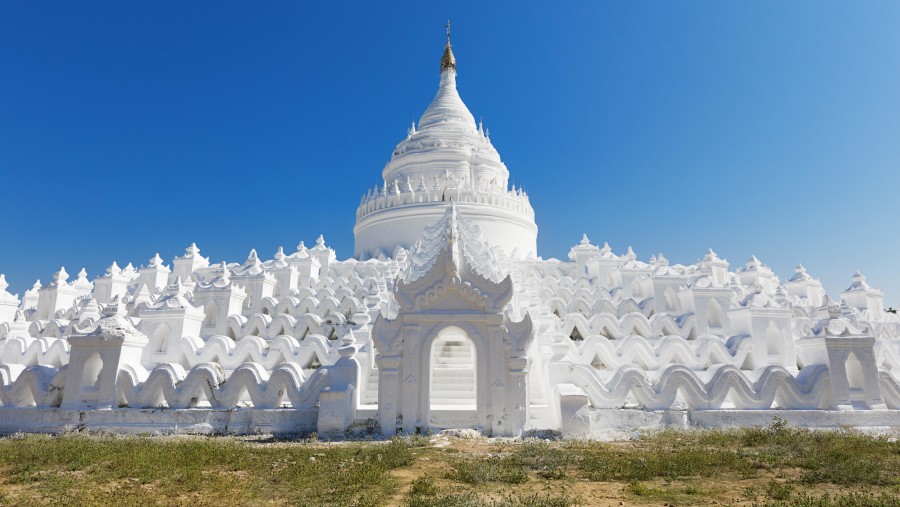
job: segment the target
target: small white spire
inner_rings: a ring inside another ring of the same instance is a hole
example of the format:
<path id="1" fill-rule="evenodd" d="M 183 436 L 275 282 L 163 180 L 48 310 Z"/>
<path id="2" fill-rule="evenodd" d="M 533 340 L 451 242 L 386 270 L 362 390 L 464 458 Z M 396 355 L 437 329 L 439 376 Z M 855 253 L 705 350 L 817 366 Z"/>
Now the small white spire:
<path id="1" fill-rule="evenodd" d="M 258 258 L 257 253 L 255 249 L 251 249 L 247 259 L 245 263 L 247 265 L 254 266 L 259 264 L 260 262 Z"/>
<path id="2" fill-rule="evenodd" d="M 194 242 L 192 242 L 190 246 L 185 249 L 185 257 L 189 257 L 194 255 L 199 254 L 200 250 Z"/>
<path id="3" fill-rule="evenodd" d="M 316 245 L 310 250 L 314 251 L 318 252 L 327 250 L 324 237 L 321 233 L 317 238 L 316 241 Z"/>
<path id="4" fill-rule="evenodd" d="M 761 264 L 760 260 L 754 255 L 751 255 L 751 258 L 747 260 L 746 266 L 749 268 L 756 268 L 760 266 Z"/>
<path id="5" fill-rule="evenodd" d="M 53 276 L 54 282 L 65 282 L 68 278 L 69 276 L 64 267 L 61 267 L 59 271 L 55 272 Z"/>

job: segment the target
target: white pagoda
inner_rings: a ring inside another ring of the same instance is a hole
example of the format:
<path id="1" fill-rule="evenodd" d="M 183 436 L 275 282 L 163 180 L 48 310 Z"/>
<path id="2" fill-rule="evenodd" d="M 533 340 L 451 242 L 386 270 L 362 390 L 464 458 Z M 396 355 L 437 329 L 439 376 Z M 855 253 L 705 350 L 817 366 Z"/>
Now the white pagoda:
<path id="1" fill-rule="evenodd" d="M 437 94 L 416 125 L 412 124 L 405 139 L 398 144 L 382 173 L 384 184 L 369 191 L 361 200 L 354 229 L 356 258 L 361 259 L 394 257 L 400 247 L 408 250 L 420 237 L 426 225 L 436 223 L 444 213 L 449 202 L 453 201 L 470 222 L 478 225 L 485 237 L 491 238 L 492 246 L 500 248 L 512 259 L 533 259 L 536 255 L 537 226 L 534 221 L 534 212 L 525 193 L 521 189 L 509 188 L 509 172 L 480 123 L 476 125 L 474 118 L 459 96 L 456 86 L 456 62 L 450 42 L 449 32 L 440 67 L 440 81 Z"/>
<path id="2" fill-rule="evenodd" d="M 193 243 L 169 265 L 157 254 L 139 268 L 115 263 L 92 281 L 83 269 L 72 282 L 64 267 L 20 297 L 8 293 L 6 279 L 0 274 L 0 432 L 57 432 L 72 428 L 126 432 L 251 432 L 343 434 L 425 432 L 448 428 L 473 428 L 488 435 L 509 436 L 558 431 L 564 437 L 601 438 L 614 432 L 663 427 L 766 425 L 777 415 L 792 425 L 823 428 L 844 426 L 885 430 L 900 427 L 900 318 L 884 308 L 882 294 L 856 272 L 851 285 L 833 300 L 802 265 L 784 282 L 755 256 L 734 270 L 711 250 L 693 264 L 673 264 L 661 253 L 642 261 L 630 247 L 618 254 L 583 237 L 564 260 L 537 257 L 534 212 L 523 190 L 509 187 L 509 173 L 487 135 L 465 106 L 456 90 L 456 62 L 447 32 L 437 96 L 393 152 L 382 173 L 384 183 L 366 193 L 357 208 L 354 257 L 340 261 L 321 235 L 310 249 L 302 241 L 292 253 L 279 248 L 269 260 L 252 250 L 245 261 L 210 263 Z"/>

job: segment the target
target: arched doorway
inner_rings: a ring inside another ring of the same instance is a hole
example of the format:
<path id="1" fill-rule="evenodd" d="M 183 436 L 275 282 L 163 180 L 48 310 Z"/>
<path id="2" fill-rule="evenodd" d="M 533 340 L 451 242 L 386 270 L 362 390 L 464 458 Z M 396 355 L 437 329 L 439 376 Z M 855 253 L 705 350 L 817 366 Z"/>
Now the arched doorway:
<path id="1" fill-rule="evenodd" d="M 766 342 L 766 348 L 768 355 L 768 364 L 781 364 L 782 362 L 783 336 L 777 326 L 771 321 L 765 332 Z"/>
<path id="2" fill-rule="evenodd" d="M 862 363 L 857 357 L 855 353 L 850 353 L 845 362 L 845 368 L 848 381 L 848 389 L 851 402 L 864 404 L 866 399 L 864 369 Z"/>
<path id="3" fill-rule="evenodd" d="M 158 325 L 153 331 L 151 345 L 152 343 L 151 351 L 154 353 L 161 354 L 166 353 L 168 349 L 169 335 L 170 334 L 168 325 L 163 323 Z"/>
<path id="4" fill-rule="evenodd" d="M 79 401 L 87 404 L 92 407 L 98 400 L 100 377 L 103 365 L 103 362 L 98 352 L 93 352 L 84 363 L 81 375 L 80 397 Z"/>
<path id="5" fill-rule="evenodd" d="M 203 326 L 207 328 L 215 328 L 217 324 L 218 316 L 218 307 L 214 301 L 210 301 L 206 306 L 205 311 L 205 315 L 204 319 Z"/>
<path id="6" fill-rule="evenodd" d="M 474 343 L 462 329 L 452 326 L 442 330 L 432 342 L 430 354 L 429 425 L 436 428 L 461 427 L 472 427 L 476 424 L 477 390 L 477 355 Z"/>
<path id="7" fill-rule="evenodd" d="M 665 302 L 665 307 L 666 311 L 672 312 L 677 310 L 677 304 L 678 300 L 674 290 L 670 287 L 665 290 L 664 294 Z"/>
<path id="8" fill-rule="evenodd" d="M 707 305 L 707 318 L 709 330 L 709 334 L 716 334 L 720 335 L 724 333 L 723 328 L 723 311 L 721 305 L 714 299 L 710 299 Z"/>

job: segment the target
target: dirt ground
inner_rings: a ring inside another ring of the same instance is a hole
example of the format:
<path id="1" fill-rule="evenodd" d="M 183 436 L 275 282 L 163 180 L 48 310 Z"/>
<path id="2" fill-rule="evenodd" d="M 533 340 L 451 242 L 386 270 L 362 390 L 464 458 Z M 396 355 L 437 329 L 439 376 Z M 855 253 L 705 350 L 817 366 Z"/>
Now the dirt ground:
<path id="1" fill-rule="evenodd" d="M 709 506 L 757 506 L 765 503 L 767 489 L 771 481 L 786 483 L 797 491 L 818 495 L 825 493 L 835 495 L 846 491 L 845 487 L 819 484 L 804 488 L 799 481 L 800 470 L 782 470 L 750 479 L 716 475 L 709 477 L 694 477 L 673 481 L 657 480 L 641 482 L 651 493 L 646 497 L 634 494 L 629 482 L 597 482 L 573 476 L 556 479 L 544 479 L 533 477 L 519 485 L 500 485 L 493 483 L 470 485 L 446 479 L 449 460 L 495 456 L 514 451 L 521 443 L 481 438 L 459 438 L 438 435 L 431 438 L 435 447 L 421 452 L 412 466 L 394 470 L 389 473 L 397 482 L 396 491 L 384 505 L 394 507 L 405 507 L 412 484 L 416 479 L 427 476 L 433 480 L 440 490 L 473 492 L 488 500 L 500 500 L 512 494 L 522 495 L 541 494 L 559 495 L 573 499 L 576 505 L 604 507 L 639 505 L 679 506 L 684 505 Z M 628 451 L 640 446 L 638 441 L 613 441 L 605 444 Z M 549 447 L 563 449 L 567 444 L 563 442 L 545 442 Z"/>
<path id="2" fill-rule="evenodd" d="M 463 431 L 371 441 L 354 440 L 323 442 L 315 439 L 285 440 L 268 436 L 226 437 L 183 436 L 35 435 L 0 438 L 0 505 L 289 505 L 443 507 L 539 507 L 651 505 L 662 506 L 707 506 L 900 507 L 900 446 L 894 438 L 874 437 L 851 432 L 812 432 L 777 426 L 723 432 L 665 432 L 612 442 L 494 439 Z"/>

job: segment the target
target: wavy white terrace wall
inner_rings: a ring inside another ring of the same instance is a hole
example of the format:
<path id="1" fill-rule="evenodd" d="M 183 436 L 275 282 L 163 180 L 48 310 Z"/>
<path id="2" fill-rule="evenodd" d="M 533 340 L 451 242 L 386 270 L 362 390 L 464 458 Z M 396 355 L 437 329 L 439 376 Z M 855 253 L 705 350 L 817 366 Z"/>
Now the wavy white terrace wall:
<path id="1" fill-rule="evenodd" d="M 469 336 L 481 336 L 486 351 L 511 323 L 529 316 L 535 339 L 526 348 L 522 370 L 527 389 L 508 391 L 513 384 L 490 376 L 505 367 L 480 365 L 496 361 L 495 352 L 475 354 L 477 392 L 496 400 L 495 389 L 525 397 L 511 409 L 492 408 L 484 414 L 514 414 L 516 405 L 526 409 L 520 422 L 501 427 L 487 421 L 471 423 L 460 412 L 436 421 L 423 413 L 405 431 L 448 424 L 477 426 L 490 434 L 517 434 L 528 429 L 564 429 L 572 434 L 593 434 L 620 423 L 637 424 L 635 419 L 610 411 L 669 413 L 672 409 L 714 411 L 738 425 L 759 420 L 758 410 L 852 412 L 831 422 L 857 417 L 861 425 L 880 419 L 870 413 L 891 413 L 900 408 L 900 323 L 894 314 L 874 311 L 881 304 L 881 294 L 856 274 L 846 294 L 861 292 L 855 306 L 813 296 L 821 285 L 804 281 L 807 291 L 798 294 L 792 281 L 782 283 L 753 258 L 738 273 L 727 271 L 716 280 L 704 265 L 671 265 L 658 257 L 644 264 L 631 251 L 618 255 L 585 242 L 573 247 L 571 262 L 479 258 L 492 250 L 467 234 L 479 234 L 478 227 L 458 227 L 452 235 L 467 246 L 461 251 L 420 244 L 421 254 L 455 253 L 465 263 L 498 280 L 505 271 L 510 277 L 509 301 Z M 450 284 L 453 277 L 443 263 L 401 250 L 394 260 L 336 261 L 323 243 L 319 250 L 330 265 L 304 277 L 283 277 L 255 309 L 239 303 L 229 308 L 230 287 L 248 293 L 233 281 L 252 266 L 262 274 L 282 268 L 293 259 L 313 259 L 306 246 L 263 262 L 254 254 L 245 262 L 198 268 L 185 280 L 151 290 L 134 274 L 139 270 L 112 270 L 129 281 L 120 297 L 101 305 L 92 292 L 55 311 L 59 299 L 17 298 L 18 307 L 10 320 L 0 324 L 0 411 L 27 409 L 34 423 L 22 422 L 24 416 L 3 419 L 17 422 L 16 430 L 45 429 L 46 411 L 96 410 L 103 406 L 133 414 L 120 427 L 161 429 L 183 416 L 152 415 L 167 411 L 204 410 L 211 421 L 218 411 L 300 411 L 313 414 L 318 426 L 322 391 L 329 392 L 330 431 L 387 417 L 378 386 L 391 377 L 380 369 L 379 355 L 391 355 L 388 346 L 378 348 L 373 340 L 373 322 L 380 318 L 397 319 L 404 300 L 412 304 L 434 288 L 408 293 L 397 301 L 396 280 L 415 265 Z M 75 357 L 75 345 L 102 327 L 102 319 L 114 316 L 123 328 L 130 326 L 147 341 L 138 340 L 128 361 L 104 356 L 109 340 L 97 339 L 81 360 Z M 436 334 L 469 313 L 448 300 L 434 299 L 429 324 Z M 658 312 L 653 295 L 657 276 L 666 284 L 675 276 L 684 281 L 676 288 L 675 308 Z M 342 390 L 328 377 L 340 358 L 343 339 L 352 331 L 352 372 L 343 377 Z M 201 324 L 224 317 L 228 335 Z M 647 416 L 658 424 L 681 424 L 676 416 Z M 199 320 L 198 334 L 181 335 L 185 322 Z M 432 232 L 431 242 L 449 241 L 447 230 Z M 754 270 L 773 283 L 767 290 L 758 278 L 745 274 Z M 571 420 L 592 421 L 593 427 L 572 427 Z M 50 292 L 70 282 L 58 275 Z M 73 424 L 69 415 L 54 416 L 60 424 Z M 626 297 L 623 284 L 642 288 Z M 579 414 L 606 413 L 609 421 Z M 804 280 L 808 276 L 801 267 L 793 277 Z M 224 304 L 209 295 L 220 289 Z M 510 407 L 507 401 L 495 401 L 492 407 Z"/>

